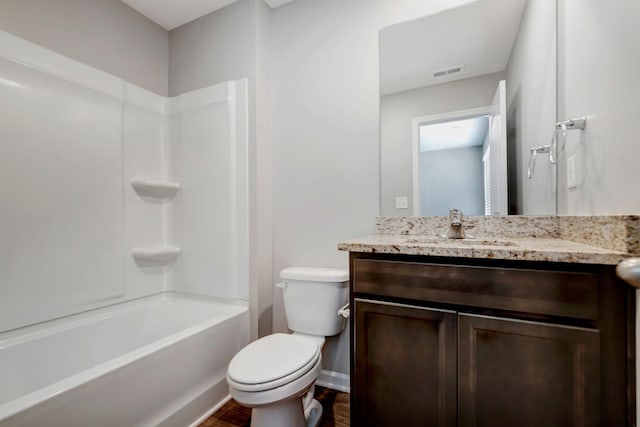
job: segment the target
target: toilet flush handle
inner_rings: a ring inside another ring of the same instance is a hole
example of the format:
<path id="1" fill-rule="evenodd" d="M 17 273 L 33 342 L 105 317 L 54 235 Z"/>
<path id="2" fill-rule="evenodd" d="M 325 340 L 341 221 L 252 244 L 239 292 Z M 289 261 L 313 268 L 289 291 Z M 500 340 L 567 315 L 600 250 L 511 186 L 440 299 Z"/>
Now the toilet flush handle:
<path id="1" fill-rule="evenodd" d="M 277 288 L 284 289 L 287 287 L 287 283 L 285 282 L 278 282 L 276 285 Z"/>
<path id="2" fill-rule="evenodd" d="M 338 311 L 338 315 L 343 317 L 347 320 L 350 316 L 350 312 L 349 303 L 347 303 L 339 310 Z"/>

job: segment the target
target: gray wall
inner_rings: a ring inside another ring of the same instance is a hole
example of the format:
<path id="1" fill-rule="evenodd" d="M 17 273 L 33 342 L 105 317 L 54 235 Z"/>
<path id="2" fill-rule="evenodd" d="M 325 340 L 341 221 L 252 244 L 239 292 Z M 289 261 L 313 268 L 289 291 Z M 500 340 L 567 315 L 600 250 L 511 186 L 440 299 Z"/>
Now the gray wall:
<path id="1" fill-rule="evenodd" d="M 564 14 L 560 33 L 562 57 L 560 83 L 561 118 L 571 118 L 585 114 L 589 117 L 586 132 L 570 131 L 566 150 L 560 163 L 559 177 L 563 203 L 560 213 L 584 215 L 640 213 L 640 194 L 637 187 L 640 180 L 640 169 L 638 165 L 640 154 L 637 125 L 640 114 L 640 85 L 637 80 L 640 67 L 640 28 L 636 20 L 640 15 L 640 3 L 636 0 L 619 0 L 611 2 L 592 0 L 560 0 Z M 567 156 L 575 156 L 578 182 L 577 189 L 567 191 L 565 177 L 566 171 L 565 164 Z"/>
<path id="2" fill-rule="evenodd" d="M 462 210 L 465 215 L 484 215 L 484 171 L 482 159 L 483 146 L 422 152 L 420 156 L 420 168 L 421 216 L 449 216 L 449 208 L 454 207 Z"/>
<path id="3" fill-rule="evenodd" d="M 217 83 L 249 77 L 250 86 L 255 86 L 256 62 L 256 29 L 255 14 L 257 1 L 252 0 L 241 0 L 173 30 L 169 34 L 169 50 L 170 54 L 169 71 L 169 95 L 173 96 Z"/>
<path id="4" fill-rule="evenodd" d="M 112 74 L 160 95 L 168 95 L 168 32 L 161 27 L 146 18 L 120 1 L 112 0 L 0 0 L 0 29 L 79 61 Z"/>
<path id="5" fill-rule="evenodd" d="M 257 307 L 259 320 L 258 325 L 258 335 L 263 336 L 272 332 L 273 307 L 272 254 L 273 239 L 272 228 L 273 221 L 272 192 L 272 155 L 270 99 L 270 64 L 269 59 L 270 17 L 271 9 L 261 0 L 256 0 L 256 37 L 257 41 L 256 50 L 256 121 L 255 184 L 255 192 L 253 196 L 255 203 L 255 214 L 256 220 L 254 232 L 256 236 L 256 251 L 252 255 L 256 259 L 253 283 L 256 287 Z"/>
<path id="6" fill-rule="evenodd" d="M 511 120 L 515 121 L 515 139 L 517 143 L 515 159 L 516 163 L 517 177 L 515 182 L 520 202 L 519 212 L 529 215 L 556 214 L 555 168 L 548 160 L 548 155 L 538 155 L 533 179 L 527 179 L 527 171 L 529 148 L 550 143 L 556 120 L 556 8 L 555 1 L 543 0 L 528 0 L 519 31 L 506 71 L 507 105 Z"/>
<path id="7" fill-rule="evenodd" d="M 499 81 L 505 78 L 504 72 L 486 75 L 382 96 L 380 102 L 381 197 L 381 207 L 382 215 L 398 216 L 413 215 L 412 191 L 413 186 L 412 155 L 412 133 L 411 124 L 413 118 L 487 106 L 491 105 Z M 409 209 L 395 209 L 395 198 L 399 196 L 407 196 L 409 200 Z"/>

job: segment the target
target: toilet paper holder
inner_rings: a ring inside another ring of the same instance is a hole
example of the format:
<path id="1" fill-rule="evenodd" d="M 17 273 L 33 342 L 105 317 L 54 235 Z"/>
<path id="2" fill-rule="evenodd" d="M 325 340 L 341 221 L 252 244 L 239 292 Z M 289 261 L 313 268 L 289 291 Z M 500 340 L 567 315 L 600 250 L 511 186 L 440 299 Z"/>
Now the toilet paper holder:
<path id="1" fill-rule="evenodd" d="M 616 272 L 619 278 L 620 278 L 628 283 L 633 287 L 640 288 L 640 258 L 631 258 L 620 261 L 616 267 Z"/>

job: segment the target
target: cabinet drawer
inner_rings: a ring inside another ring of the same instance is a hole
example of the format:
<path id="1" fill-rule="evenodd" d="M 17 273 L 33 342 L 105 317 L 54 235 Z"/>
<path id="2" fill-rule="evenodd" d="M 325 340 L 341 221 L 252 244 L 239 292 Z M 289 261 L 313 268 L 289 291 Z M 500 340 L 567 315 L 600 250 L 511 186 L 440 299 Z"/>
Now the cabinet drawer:
<path id="1" fill-rule="evenodd" d="M 396 298 L 436 302 L 538 314 L 598 320 L 598 276 L 594 273 L 545 270 L 514 269 L 489 267 L 389 261 L 355 258 L 353 262 L 353 280 L 354 292 Z"/>

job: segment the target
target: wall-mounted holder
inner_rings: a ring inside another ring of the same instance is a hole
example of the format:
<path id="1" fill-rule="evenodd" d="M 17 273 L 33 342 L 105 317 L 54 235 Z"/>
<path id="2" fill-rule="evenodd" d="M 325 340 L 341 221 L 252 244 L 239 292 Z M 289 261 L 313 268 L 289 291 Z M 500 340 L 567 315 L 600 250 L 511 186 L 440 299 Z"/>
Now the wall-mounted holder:
<path id="1" fill-rule="evenodd" d="M 529 179 L 533 179 L 537 154 L 542 153 L 548 153 L 550 163 L 556 165 L 559 157 L 558 152 L 563 152 L 565 148 L 567 132 L 569 130 L 582 130 L 586 129 L 587 119 L 586 115 L 581 117 L 572 119 L 556 123 L 552 139 L 550 144 L 537 146 L 530 149 L 528 169 L 527 170 L 527 175 Z M 561 144 L 558 144 L 558 137 L 562 138 Z"/>
<path id="2" fill-rule="evenodd" d="M 640 258 L 629 258 L 618 263 L 616 270 L 617 275 L 622 279 L 634 287 L 640 288 Z"/>
<path id="3" fill-rule="evenodd" d="M 551 153 L 551 149 L 552 145 L 548 144 L 546 145 L 542 145 L 535 147 L 531 147 L 529 157 L 529 162 L 527 170 L 527 175 L 529 179 L 533 178 L 535 167 L 536 162 L 537 154 Z"/>
<path id="4" fill-rule="evenodd" d="M 160 199 L 169 199 L 173 197 L 180 188 L 180 184 L 178 182 L 160 181 L 156 181 L 139 178 L 135 178 L 130 181 L 132 186 L 141 197 L 148 197 Z"/>

